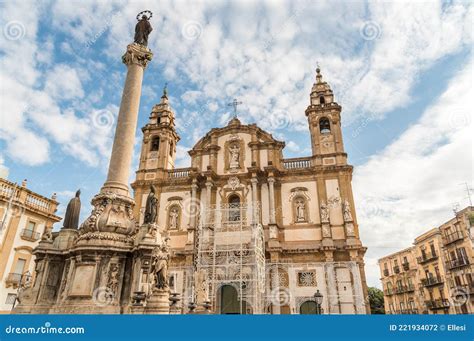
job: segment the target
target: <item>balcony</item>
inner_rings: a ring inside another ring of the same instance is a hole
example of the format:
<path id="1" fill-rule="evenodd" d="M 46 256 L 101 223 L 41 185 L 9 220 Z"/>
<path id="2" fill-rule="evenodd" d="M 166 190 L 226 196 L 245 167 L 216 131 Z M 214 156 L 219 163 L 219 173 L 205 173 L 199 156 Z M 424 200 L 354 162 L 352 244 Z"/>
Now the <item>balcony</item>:
<path id="1" fill-rule="evenodd" d="M 431 253 L 430 255 L 426 255 L 419 257 L 417 257 L 417 260 L 418 264 L 424 264 L 431 261 L 438 259 L 438 255 L 435 253 Z"/>
<path id="2" fill-rule="evenodd" d="M 454 292 L 470 294 L 474 294 L 474 283 L 471 284 L 457 285 L 451 288 Z"/>
<path id="3" fill-rule="evenodd" d="M 440 278 L 442 277 L 435 276 L 437 277 L 431 276 L 433 277 L 430 277 L 422 279 L 421 280 L 422 285 L 426 287 L 430 287 L 438 285 L 441 285 L 445 282 Z"/>
<path id="4" fill-rule="evenodd" d="M 418 314 L 418 310 L 416 309 L 404 309 L 400 311 L 400 314 Z"/>
<path id="5" fill-rule="evenodd" d="M 410 267 L 408 262 L 404 263 L 402 263 L 402 266 L 404 271 L 408 271 L 410 268 Z"/>
<path id="6" fill-rule="evenodd" d="M 300 169 L 304 169 L 311 168 L 312 164 L 311 157 L 303 157 L 301 158 L 300 158 L 283 159 L 283 167 L 288 170 Z"/>
<path id="7" fill-rule="evenodd" d="M 470 264 L 469 260 L 464 258 L 461 258 L 452 260 L 446 262 L 446 267 L 450 270 L 451 270 L 465 266 Z"/>
<path id="8" fill-rule="evenodd" d="M 12 286 L 14 287 L 18 287 L 21 281 L 22 274 L 20 273 L 9 273 L 5 281 L 6 287 Z"/>
<path id="9" fill-rule="evenodd" d="M 168 171 L 168 178 L 178 179 L 179 178 L 185 178 L 189 177 L 190 173 L 193 169 L 188 167 L 189 168 L 180 168 L 169 170 Z"/>
<path id="10" fill-rule="evenodd" d="M 34 242 L 40 239 L 40 233 L 30 229 L 22 229 L 20 235 L 21 238 L 29 241 Z"/>
<path id="11" fill-rule="evenodd" d="M 388 269 L 384 269 L 383 271 L 383 275 L 387 277 L 388 275 L 389 277 L 389 270 Z"/>
<path id="12" fill-rule="evenodd" d="M 399 272 L 400 274 L 400 267 L 397 265 L 393 267 L 394 273 L 398 274 Z"/>
<path id="13" fill-rule="evenodd" d="M 411 285 L 406 285 L 395 287 L 394 291 L 396 295 L 397 294 L 401 294 L 405 293 L 412 292 L 416 289 L 415 288 L 413 284 L 409 284 Z"/>
<path id="14" fill-rule="evenodd" d="M 445 245 L 447 245 L 463 239 L 464 237 L 461 231 L 455 231 L 455 232 L 448 234 L 444 236 L 445 241 Z"/>
<path id="15" fill-rule="evenodd" d="M 432 310 L 449 309 L 450 304 L 448 300 L 446 299 L 435 299 L 437 300 L 433 300 L 425 301 L 427 308 Z"/>

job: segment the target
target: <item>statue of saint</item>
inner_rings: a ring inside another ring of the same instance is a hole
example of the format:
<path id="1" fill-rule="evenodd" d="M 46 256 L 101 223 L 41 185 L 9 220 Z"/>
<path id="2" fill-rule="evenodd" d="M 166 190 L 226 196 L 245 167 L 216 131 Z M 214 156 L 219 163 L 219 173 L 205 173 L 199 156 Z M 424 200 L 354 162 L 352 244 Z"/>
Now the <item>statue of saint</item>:
<path id="1" fill-rule="evenodd" d="M 81 206 L 80 195 L 81 191 L 77 189 L 77 191 L 74 198 L 70 200 L 70 201 L 67 206 L 66 211 L 66 212 L 63 224 L 63 228 L 70 229 L 77 229 L 78 227 L 80 212 Z"/>
<path id="2" fill-rule="evenodd" d="M 156 191 L 154 186 L 152 185 L 150 188 L 150 192 L 147 198 L 146 205 L 145 209 L 144 224 L 151 224 L 155 223 L 157 214 L 157 210 L 158 200 L 156 197 L 155 192 Z"/>
<path id="3" fill-rule="evenodd" d="M 229 165 L 230 169 L 235 169 L 240 168 L 239 159 L 239 155 L 240 149 L 238 145 L 234 144 L 233 146 L 229 148 L 230 156 L 230 161 Z"/>
<path id="4" fill-rule="evenodd" d="M 321 221 L 324 223 L 328 223 L 329 221 L 329 210 L 327 205 L 323 202 L 321 202 L 320 207 L 321 217 Z"/>
<path id="5" fill-rule="evenodd" d="M 179 213 L 177 208 L 175 207 L 173 207 L 170 212 L 169 221 L 169 228 L 175 229 L 178 228 L 178 221 Z"/>
<path id="6" fill-rule="evenodd" d="M 303 199 L 298 199 L 296 202 L 296 221 L 298 222 L 305 221 L 305 204 Z"/>
<path id="7" fill-rule="evenodd" d="M 166 244 L 159 247 L 157 247 L 154 251 L 152 259 L 152 271 L 154 283 L 153 282 L 153 287 L 159 289 L 164 289 L 168 288 L 168 266 L 169 252 L 168 248 Z"/>
<path id="8" fill-rule="evenodd" d="M 347 221 L 352 221 L 352 216 L 351 212 L 350 205 L 347 199 L 344 201 L 343 208 L 343 213 L 344 221 L 349 222 Z"/>
<path id="9" fill-rule="evenodd" d="M 152 30 L 153 30 L 150 23 L 149 24 L 148 18 L 146 15 L 142 15 L 141 19 L 140 19 L 136 25 L 135 30 L 134 42 L 141 45 L 146 46 L 147 46 L 148 42 L 148 37 Z"/>

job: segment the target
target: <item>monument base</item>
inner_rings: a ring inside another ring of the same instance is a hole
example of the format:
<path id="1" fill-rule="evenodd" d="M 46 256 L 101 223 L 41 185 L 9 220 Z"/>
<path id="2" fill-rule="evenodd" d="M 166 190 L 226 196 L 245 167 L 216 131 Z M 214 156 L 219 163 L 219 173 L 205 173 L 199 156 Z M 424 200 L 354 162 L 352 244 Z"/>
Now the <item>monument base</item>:
<path id="1" fill-rule="evenodd" d="M 147 300 L 145 310 L 145 314 L 170 314 L 170 303 L 169 299 L 170 295 L 170 289 L 153 289 L 151 296 Z"/>

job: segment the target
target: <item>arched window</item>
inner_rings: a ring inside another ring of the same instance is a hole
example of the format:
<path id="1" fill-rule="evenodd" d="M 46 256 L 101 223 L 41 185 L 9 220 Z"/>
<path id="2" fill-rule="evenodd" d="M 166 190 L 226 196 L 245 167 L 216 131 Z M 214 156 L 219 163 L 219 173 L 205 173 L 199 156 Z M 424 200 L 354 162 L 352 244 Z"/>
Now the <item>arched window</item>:
<path id="1" fill-rule="evenodd" d="M 152 140 L 151 145 L 151 149 L 149 150 L 154 151 L 158 151 L 159 149 L 160 141 L 159 137 L 153 137 Z"/>
<path id="2" fill-rule="evenodd" d="M 320 96 L 319 101 L 320 99 L 320 104 L 325 104 L 325 100 L 324 96 Z"/>
<path id="3" fill-rule="evenodd" d="M 320 313 L 316 302 L 312 301 L 306 301 L 302 303 L 300 307 L 300 314 L 318 314 Z"/>
<path id="4" fill-rule="evenodd" d="M 330 122 L 328 118 L 324 117 L 322 118 L 321 118 L 319 122 L 320 130 L 321 133 L 324 134 L 330 133 Z"/>
<path id="5" fill-rule="evenodd" d="M 302 196 L 298 196 L 293 199 L 294 220 L 294 221 L 298 223 L 301 222 L 307 222 L 307 218 L 308 216 L 307 212 L 308 208 L 307 206 L 306 199 Z"/>
<path id="6" fill-rule="evenodd" d="M 234 194 L 229 197 L 228 201 L 229 205 L 229 221 L 232 222 L 239 221 L 241 220 L 240 211 L 240 198 L 238 195 Z"/>
<path id="7" fill-rule="evenodd" d="M 178 229 L 180 226 L 181 210 L 180 206 L 176 205 L 173 205 L 169 208 L 168 213 L 168 228 L 171 229 Z"/>

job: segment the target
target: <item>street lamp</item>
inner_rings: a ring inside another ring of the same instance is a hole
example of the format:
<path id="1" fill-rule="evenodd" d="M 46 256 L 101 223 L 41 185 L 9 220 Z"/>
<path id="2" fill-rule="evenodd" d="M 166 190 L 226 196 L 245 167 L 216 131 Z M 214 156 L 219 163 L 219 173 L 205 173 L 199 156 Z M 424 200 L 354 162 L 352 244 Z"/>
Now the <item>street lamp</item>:
<path id="1" fill-rule="evenodd" d="M 322 308 L 321 310 L 321 306 L 323 299 L 323 295 L 317 289 L 317 291 L 314 295 L 315 300 L 316 304 L 317 311 L 316 312 L 317 314 L 321 314 Z"/>

